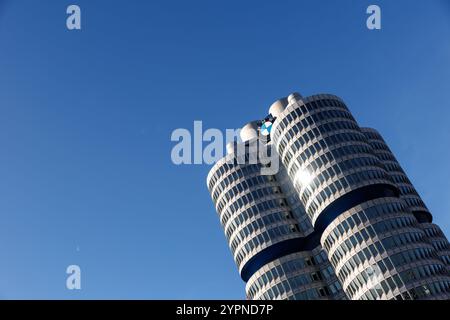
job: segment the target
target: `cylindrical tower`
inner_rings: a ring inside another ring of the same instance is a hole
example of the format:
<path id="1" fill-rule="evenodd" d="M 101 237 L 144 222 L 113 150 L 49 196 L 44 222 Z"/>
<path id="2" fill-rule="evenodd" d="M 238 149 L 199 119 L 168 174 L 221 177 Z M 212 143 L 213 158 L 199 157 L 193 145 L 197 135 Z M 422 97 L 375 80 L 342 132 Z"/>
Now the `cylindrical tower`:
<path id="1" fill-rule="evenodd" d="M 450 279 L 442 270 L 442 261 L 438 259 L 435 249 L 426 241 L 426 236 L 404 200 L 400 198 L 400 190 L 373 150 L 366 137 L 341 99 L 332 95 L 317 95 L 306 98 L 294 94 L 288 97 L 289 104 L 278 116 L 271 133 L 271 138 L 317 234 L 321 235 L 321 243 L 348 297 L 352 299 L 421 299 L 449 297 Z"/>
<path id="2" fill-rule="evenodd" d="M 448 240 L 438 226 L 432 222 L 432 216 L 428 209 L 394 155 L 383 138 L 377 130 L 370 128 L 361 128 L 363 132 L 366 136 L 375 153 L 381 161 L 386 169 L 390 174 L 392 178 L 397 185 L 400 191 L 400 196 L 407 204 L 410 210 L 420 223 L 420 227 L 424 230 L 429 241 L 435 249 L 448 270 L 450 269 L 450 246 Z"/>
<path id="3" fill-rule="evenodd" d="M 341 286 L 334 273 L 333 269 L 329 263 L 325 252 L 319 246 L 311 251 L 301 251 L 281 257 L 266 264 L 251 276 L 246 286 L 246 290 L 248 299 L 257 300 L 272 300 L 276 299 L 295 300 L 323 300 L 327 299 L 342 300 L 347 298 Z"/>
<path id="4" fill-rule="evenodd" d="M 260 147 L 269 148 L 270 144 L 263 144 L 257 135 L 258 129 L 253 122 L 245 126 L 242 133 L 243 144 L 235 143 L 227 147 L 228 155 L 216 163 L 209 173 L 207 183 L 210 192 L 242 279 L 246 282 L 247 298 L 252 299 L 297 299 L 301 298 L 340 299 L 346 298 L 317 238 L 312 239 L 310 235 L 313 231 L 310 221 L 305 218 L 304 210 L 283 169 L 272 175 L 261 175 L 262 164 L 258 159 L 258 142 Z"/>

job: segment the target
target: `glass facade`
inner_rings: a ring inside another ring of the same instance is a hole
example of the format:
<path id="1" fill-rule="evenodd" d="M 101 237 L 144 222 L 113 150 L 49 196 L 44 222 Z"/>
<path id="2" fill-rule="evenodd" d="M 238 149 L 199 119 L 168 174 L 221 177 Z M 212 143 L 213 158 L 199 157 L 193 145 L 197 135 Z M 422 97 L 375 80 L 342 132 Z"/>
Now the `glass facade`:
<path id="1" fill-rule="evenodd" d="M 420 228 L 425 232 L 427 240 L 434 248 L 440 258 L 444 263 L 448 271 L 450 267 L 450 246 L 448 240 L 438 226 L 432 223 L 432 216 L 428 209 L 392 152 L 380 134 L 375 129 L 369 128 L 362 128 L 363 132 L 366 136 L 375 153 L 379 158 L 400 190 L 400 197 L 405 201 L 409 208 L 420 224 Z"/>
<path id="2" fill-rule="evenodd" d="M 280 169 L 274 175 L 264 175 L 261 170 L 265 165 L 249 160 L 258 158 L 257 151 L 247 148 L 242 161 L 237 161 L 236 148 L 232 149 L 227 156 L 215 164 L 208 175 L 207 184 L 241 276 L 245 282 L 248 299 L 406 299 L 450 299 L 449 248 L 447 239 L 437 225 L 433 224 L 431 214 L 379 133 L 372 129 L 360 127 L 342 100 L 334 95 L 317 95 L 304 98 L 297 93 L 276 102 L 270 109 L 272 124 L 269 143 L 266 139 L 263 147 L 272 150 L 280 162 Z M 242 135 L 244 145 L 262 138 L 255 134 L 247 132 Z"/>

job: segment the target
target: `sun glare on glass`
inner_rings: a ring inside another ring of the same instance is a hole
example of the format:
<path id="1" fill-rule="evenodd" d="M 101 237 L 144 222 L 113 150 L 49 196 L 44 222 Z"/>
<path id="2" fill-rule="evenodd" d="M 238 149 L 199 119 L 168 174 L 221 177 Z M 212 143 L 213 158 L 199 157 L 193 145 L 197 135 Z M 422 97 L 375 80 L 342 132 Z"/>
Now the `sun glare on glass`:
<path id="1" fill-rule="evenodd" d="M 295 177 L 294 181 L 302 186 L 302 187 L 306 187 L 313 179 L 313 177 L 308 171 L 300 169 L 296 174 Z"/>

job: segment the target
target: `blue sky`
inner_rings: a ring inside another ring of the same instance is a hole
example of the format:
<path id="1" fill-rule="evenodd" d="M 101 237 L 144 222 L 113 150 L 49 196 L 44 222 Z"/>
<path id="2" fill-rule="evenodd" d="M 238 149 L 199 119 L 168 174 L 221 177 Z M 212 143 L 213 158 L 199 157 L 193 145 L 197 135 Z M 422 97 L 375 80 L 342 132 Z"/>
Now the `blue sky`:
<path id="1" fill-rule="evenodd" d="M 334 93 L 344 99 L 361 125 L 375 127 L 383 134 L 434 215 L 436 222 L 450 235 L 450 152 L 449 147 L 450 121 L 450 5 L 445 1 L 349 1 L 197 1 L 0 0 L 0 298 L 113 299 L 189 299 L 244 298 L 244 284 L 240 279 L 205 185 L 208 165 L 174 166 L 170 158 L 172 131 L 177 128 L 192 129 L 194 120 L 202 120 L 205 128 L 237 128 L 249 121 L 263 117 L 273 101 L 294 91 L 307 95 L 318 93 Z M 66 267 L 72 264 L 81 265 L 83 290 L 75 292 L 65 289 Z M 82 9 L 82 31 L 68 31 L 65 25 L 67 5 L 77 3 Z M 382 31 L 370 31 L 365 27 L 366 7 L 376 3 L 382 8 Z"/>

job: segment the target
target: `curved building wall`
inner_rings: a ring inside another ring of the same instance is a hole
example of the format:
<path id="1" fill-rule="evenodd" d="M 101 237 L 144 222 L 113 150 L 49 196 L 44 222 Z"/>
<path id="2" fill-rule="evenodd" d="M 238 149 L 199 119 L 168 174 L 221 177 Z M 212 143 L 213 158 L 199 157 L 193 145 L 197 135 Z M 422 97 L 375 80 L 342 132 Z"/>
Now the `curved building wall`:
<path id="1" fill-rule="evenodd" d="M 247 294 L 249 299 L 287 299 L 321 297 L 321 299 L 330 299 L 341 298 L 346 296 L 336 283 L 337 279 L 332 268 L 325 270 L 323 276 L 319 269 L 329 266 L 329 261 L 315 257 L 321 249 L 318 239 L 314 239 L 314 245 L 310 249 L 315 251 L 305 250 L 306 239 L 313 231 L 310 221 L 305 218 L 305 212 L 299 200 L 297 195 L 284 171 L 280 170 L 274 175 L 261 175 L 262 164 L 251 160 L 257 159 L 256 150 L 247 147 L 243 161 L 237 162 L 235 152 L 231 152 L 223 159 L 216 163 L 208 175 L 207 184 L 217 211 L 235 261 L 239 269 L 242 279 L 251 283 L 264 284 L 265 293 L 257 294 L 253 285 L 247 285 Z M 272 274 L 272 270 L 267 274 L 260 270 L 282 262 L 285 256 L 293 254 L 300 254 L 302 258 L 312 263 L 313 275 L 299 264 L 295 264 L 295 271 L 281 267 L 276 269 L 279 277 L 283 279 L 282 285 L 275 280 L 270 282 L 267 277 Z M 297 277 L 300 272 L 314 285 L 305 287 L 303 283 L 297 281 Z M 237 144 L 230 151 L 238 151 Z M 247 142 L 247 146 L 256 141 L 252 140 Z M 288 286 L 292 292 L 287 291 Z M 329 282 L 332 286 L 328 287 Z"/>
<path id="2" fill-rule="evenodd" d="M 432 218 L 431 214 L 414 187 L 406 174 L 389 148 L 380 134 L 375 129 L 369 128 L 361 128 L 374 152 L 380 160 L 388 173 L 389 173 L 399 189 L 401 198 L 406 201 L 411 211 L 415 214 L 419 221 L 424 221 L 431 222 Z"/>
<path id="3" fill-rule="evenodd" d="M 443 263 L 437 256 L 433 247 L 427 242 L 426 235 L 415 218 L 410 212 L 404 201 L 396 197 L 389 198 L 385 197 L 365 202 L 343 213 L 327 227 L 322 237 L 322 243 L 347 295 L 353 300 L 362 299 L 368 300 L 379 299 L 406 299 L 447 298 L 450 282 Z M 421 290 L 426 290 L 427 295 L 422 295 Z"/>
<path id="4" fill-rule="evenodd" d="M 244 144 L 232 143 L 227 146 L 228 155 L 216 163 L 208 175 L 207 184 L 242 279 L 246 282 L 246 290 L 248 299 L 412 299 L 450 299 L 450 287 L 448 242 L 439 227 L 432 223 L 429 211 L 380 135 L 373 129 L 361 129 L 342 100 L 334 95 L 316 95 L 305 98 L 296 93 L 275 102 L 264 121 L 254 121 L 245 126 L 242 137 Z M 281 162 L 279 172 L 265 176 L 260 170 L 267 168 L 256 160 L 258 156 L 250 146 L 242 156 L 239 152 L 239 147 L 252 145 L 270 131 L 267 147 L 274 147 L 273 151 Z M 264 122 L 264 132 L 259 129 Z"/>
<path id="5" fill-rule="evenodd" d="M 332 267 L 326 263 L 327 259 L 326 253 L 319 247 L 312 251 L 306 251 L 294 253 L 275 260 L 267 264 L 256 272 L 249 280 L 246 286 L 247 298 L 253 300 L 326 300 L 330 299 L 337 300 L 342 300 L 347 298 L 342 290 L 341 286 L 335 275 Z"/>
<path id="6" fill-rule="evenodd" d="M 320 95 L 307 98 L 289 105 L 279 117 L 274 125 L 272 139 L 283 163 L 300 196 L 302 202 L 314 226 L 327 224 L 326 220 L 330 213 L 324 211 L 339 198 L 353 191 L 358 190 L 364 193 L 363 187 L 375 186 L 377 194 L 397 194 L 398 190 L 379 160 L 373 153 L 367 140 L 347 108 L 339 98 L 329 95 Z"/>
<path id="7" fill-rule="evenodd" d="M 260 174 L 262 167 L 260 163 L 253 163 L 239 164 L 233 159 L 234 153 L 219 161 L 212 169 L 208 181 L 210 191 L 236 263 L 241 272 L 248 261 L 266 248 L 289 239 L 298 238 L 302 236 L 295 219 L 289 207 L 279 185 L 274 176 L 264 176 Z"/>
<path id="8" fill-rule="evenodd" d="M 436 251 L 427 241 L 425 233 L 420 227 L 405 202 L 399 198 L 400 190 L 374 151 L 368 140 L 341 99 L 331 95 L 317 95 L 306 98 L 299 96 L 289 99 L 290 103 L 279 115 L 273 127 L 271 137 L 282 162 L 297 191 L 316 232 L 321 234 L 321 242 L 336 273 L 348 297 L 354 299 L 422 299 L 447 297 L 450 283 L 442 262 L 437 258 Z M 395 246 L 395 259 L 390 256 L 394 253 L 383 248 L 384 243 L 380 240 L 389 237 Z M 357 227 L 354 234 L 350 232 L 347 219 L 356 225 L 361 217 L 366 217 L 364 226 Z M 402 272 L 421 273 L 421 278 L 407 277 Z M 428 273 L 419 268 L 425 268 L 429 265 L 433 265 L 432 271 Z M 369 219 L 368 211 L 378 213 Z M 383 222 L 376 219 L 388 219 Z"/>
<path id="9" fill-rule="evenodd" d="M 450 246 L 448 240 L 438 226 L 432 223 L 432 216 L 428 209 L 392 152 L 379 132 L 371 128 L 362 128 L 362 130 L 366 136 L 376 155 L 379 157 L 386 169 L 388 171 L 399 188 L 400 192 L 400 196 L 407 204 L 419 222 L 421 222 L 420 226 L 425 232 L 429 241 L 433 246 L 446 265 L 448 270 L 450 267 Z"/>
<path id="10" fill-rule="evenodd" d="M 441 260 L 445 263 L 446 267 L 448 273 L 450 273 L 450 246 L 448 240 L 440 228 L 440 227 L 433 223 L 427 223 L 425 222 L 420 225 L 426 234 L 430 242 L 437 252 Z"/>

